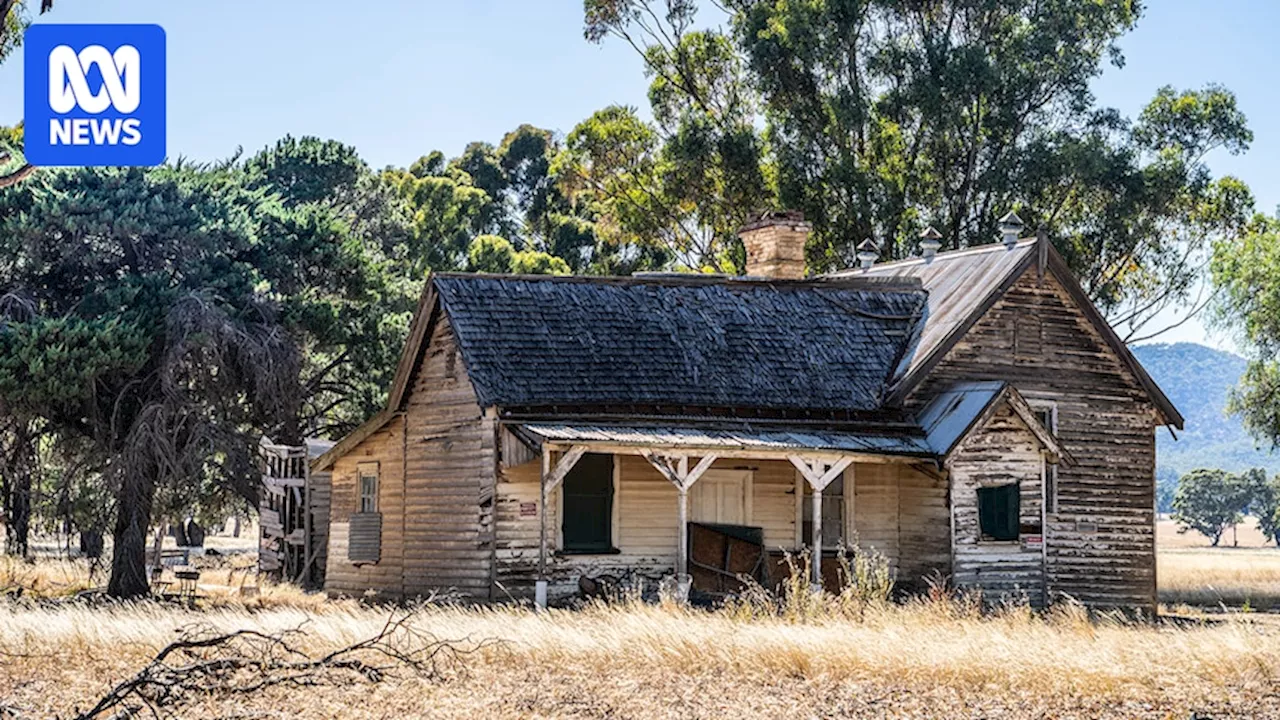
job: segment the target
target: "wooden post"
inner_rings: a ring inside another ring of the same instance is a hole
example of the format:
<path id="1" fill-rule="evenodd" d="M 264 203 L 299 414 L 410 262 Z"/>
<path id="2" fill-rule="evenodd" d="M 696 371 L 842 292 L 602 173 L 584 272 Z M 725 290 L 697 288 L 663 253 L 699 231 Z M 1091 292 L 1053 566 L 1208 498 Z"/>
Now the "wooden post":
<path id="1" fill-rule="evenodd" d="M 815 487 L 812 493 L 812 505 L 811 542 L 812 554 L 811 569 L 812 573 L 811 582 L 820 588 L 823 583 L 821 571 L 822 547 L 822 512 L 823 490 Z"/>
<path id="2" fill-rule="evenodd" d="M 542 470 L 540 476 L 540 533 L 538 575 L 535 588 L 535 603 L 540 607 L 545 608 L 547 604 L 548 584 L 546 569 L 548 550 L 547 508 L 551 491 L 555 489 L 586 451 L 586 446 L 574 446 L 560 458 L 553 468 L 550 447 L 544 445 L 542 455 Z"/>
<path id="3" fill-rule="evenodd" d="M 547 545 L 547 522 L 546 509 L 549 493 L 547 482 L 551 467 L 551 449 L 544 446 L 542 454 L 540 480 L 540 503 L 539 507 L 540 523 L 540 533 L 538 573 L 535 589 L 535 602 L 538 607 L 545 608 L 547 604 L 547 584 L 546 567 Z"/>
<path id="4" fill-rule="evenodd" d="M 665 477 L 676 487 L 678 495 L 678 534 L 676 568 L 677 581 L 681 583 L 687 575 L 688 567 L 688 490 L 711 466 L 719 456 L 712 454 L 704 455 L 694 467 L 689 469 L 689 455 L 667 456 L 661 455 L 654 451 L 644 452 L 644 457 Z"/>
<path id="5" fill-rule="evenodd" d="M 822 458 L 812 460 L 799 455 L 793 455 L 788 458 L 809 483 L 813 491 L 811 545 L 812 551 L 811 580 L 817 590 L 822 588 L 821 560 L 822 544 L 822 494 L 826 487 L 848 467 L 854 462 L 853 456 L 843 456 L 831 463 Z"/>
<path id="6" fill-rule="evenodd" d="M 688 573 L 688 487 L 678 486 L 678 535 L 676 569 L 678 580 L 684 578 Z"/>

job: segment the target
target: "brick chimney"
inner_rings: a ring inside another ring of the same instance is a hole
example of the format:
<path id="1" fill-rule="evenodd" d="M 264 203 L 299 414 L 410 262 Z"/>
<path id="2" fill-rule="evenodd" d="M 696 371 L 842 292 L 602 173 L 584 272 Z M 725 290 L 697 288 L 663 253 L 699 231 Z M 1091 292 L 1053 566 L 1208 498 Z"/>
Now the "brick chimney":
<path id="1" fill-rule="evenodd" d="M 811 224 L 804 221 L 803 213 L 796 211 L 770 211 L 761 214 L 748 222 L 739 232 L 746 249 L 746 274 L 750 276 L 783 279 L 801 279 L 805 277 L 805 245 L 812 228 Z"/>

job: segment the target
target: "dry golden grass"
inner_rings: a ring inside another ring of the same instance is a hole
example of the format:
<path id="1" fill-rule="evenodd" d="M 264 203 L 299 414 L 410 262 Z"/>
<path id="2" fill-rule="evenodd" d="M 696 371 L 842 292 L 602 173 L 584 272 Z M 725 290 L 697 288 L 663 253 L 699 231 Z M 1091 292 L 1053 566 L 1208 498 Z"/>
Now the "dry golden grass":
<path id="1" fill-rule="evenodd" d="M 1113 620 L 1091 621 L 1077 609 L 1060 610 L 1043 619 L 1017 607 L 990 618 L 948 602 L 921 602 L 904 606 L 875 605 L 858 620 L 836 617 L 799 622 L 662 606 L 630 605 L 537 613 L 522 609 L 422 608 L 414 626 L 441 638 L 498 638 L 505 643 L 465 658 L 465 671 L 434 682 L 404 676 L 378 685 L 278 690 L 240 699 L 206 698 L 178 716 L 343 717 L 616 717 L 620 718 L 834 716 L 893 717 L 1188 717 L 1192 713 L 1262 717 L 1280 715 L 1274 691 L 1280 676 L 1280 625 L 1243 619 L 1192 627 L 1135 625 Z M 137 671 L 183 627 L 197 622 L 222 631 L 249 628 L 270 632 L 304 626 L 310 652 L 329 650 L 377 633 L 390 611 L 347 603 L 259 610 L 226 607 L 197 611 L 150 603 L 107 607 L 10 605 L 0 603 L 0 701 L 32 717 L 63 715 L 87 706 L 115 682 Z"/>
<path id="2" fill-rule="evenodd" d="M 1044 616 L 1016 606 L 985 616 L 973 602 L 940 598 L 897 605 L 840 596 L 818 603 L 806 598 L 775 613 L 767 602 L 707 611 L 636 603 L 539 613 L 523 608 L 421 607 L 414 619 L 415 628 L 438 638 L 503 641 L 466 657 L 462 667 L 433 680 L 401 675 L 378 684 L 274 689 L 244 697 L 203 697 L 174 710 L 176 717 L 326 717 L 711 718 L 715 717 L 1098 718 L 1280 717 L 1280 618 L 1258 613 L 1236 613 L 1202 622 L 1133 623 L 1114 617 L 1091 618 L 1078 607 L 1061 606 Z M 203 569 L 199 609 L 159 603 L 85 604 L 64 599 L 105 578 L 89 578 L 87 563 L 72 561 L 21 562 L 0 558 L 0 590 L 17 584 L 29 588 L 21 601 L 0 601 L 0 716 L 16 707 L 23 717 L 68 717 L 141 668 L 183 628 L 200 625 L 213 631 L 305 629 L 308 652 L 323 653 L 377 634 L 393 610 L 333 601 L 288 586 L 260 585 L 244 557 Z M 1267 594 L 1280 598 L 1280 552 L 1178 550 L 1160 553 L 1161 596 L 1168 604 L 1227 601 L 1231 588 L 1258 608 Z M 240 587 L 259 587 L 247 596 Z"/>
<path id="3" fill-rule="evenodd" d="M 201 605 L 209 608 L 232 607 L 243 609 L 258 609 L 278 607 L 317 609 L 330 603 L 322 594 L 304 592 L 295 585 L 273 583 L 259 578 L 256 571 L 256 558 L 251 555 L 228 558 L 201 558 L 198 562 L 201 572 L 199 584 L 199 600 Z M 19 590 L 23 598 L 50 599 L 67 599 L 84 591 L 102 587 L 108 581 L 106 568 L 95 568 L 89 561 L 81 559 L 41 559 L 35 562 L 0 555 L 0 595 L 11 594 Z M 163 579 L 173 583 L 172 570 L 167 570 Z"/>
<path id="4" fill-rule="evenodd" d="M 1226 549 L 1163 550 L 1159 553 L 1157 574 L 1161 602 L 1206 606 L 1247 607 L 1260 610 L 1280 609 L 1280 550 L 1272 549 Z"/>

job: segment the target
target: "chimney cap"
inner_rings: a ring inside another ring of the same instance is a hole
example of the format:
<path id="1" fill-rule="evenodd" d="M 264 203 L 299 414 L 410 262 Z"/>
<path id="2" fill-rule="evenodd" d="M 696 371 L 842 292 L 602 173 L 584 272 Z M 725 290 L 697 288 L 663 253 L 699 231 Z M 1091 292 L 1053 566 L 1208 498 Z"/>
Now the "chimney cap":
<path id="1" fill-rule="evenodd" d="M 739 233 L 776 225 L 799 225 L 808 230 L 810 224 L 805 221 L 804 212 L 796 210 L 767 210 L 751 214 L 746 220 Z"/>
<path id="2" fill-rule="evenodd" d="M 857 252 L 856 256 L 862 269 L 870 268 L 879 257 L 878 245 L 871 239 L 867 238 L 857 246 Z"/>
<path id="3" fill-rule="evenodd" d="M 931 226 L 920 233 L 920 247 L 922 257 L 928 262 L 930 262 L 942 245 L 942 237 L 941 233 Z"/>
<path id="4" fill-rule="evenodd" d="M 1002 231 L 1021 231 L 1026 225 L 1015 212 L 1011 211 L 998 220 Z"/>

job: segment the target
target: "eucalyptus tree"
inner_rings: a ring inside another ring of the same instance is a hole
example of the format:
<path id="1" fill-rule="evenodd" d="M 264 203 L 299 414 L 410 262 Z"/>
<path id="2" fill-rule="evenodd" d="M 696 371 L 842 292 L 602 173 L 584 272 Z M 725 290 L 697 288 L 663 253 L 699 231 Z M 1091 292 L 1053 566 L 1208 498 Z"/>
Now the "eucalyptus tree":
<path id="1" fill-rule="evenodd" d="M 1123 66 L 1118 41 L 1137 24 L 1143 8 L 1133 0 L 933 0 L 905 3 L 895 0 L 730 0 L 709 6 L 689 0 L 585 0 L 585 36 L 590 40 L 618 39 L 638 49 L 654 82 L 649 100 L 658 123 L 675 98 L 703 118 L 729 117 L 720 110 L 728 106 L 741 128 L 763 126 L 763 172 L 781 207 L 802 210 L 815 227 L 808 251 L 809 266 L 818 271 L 853 265 L 855 245 L 870 236 L 886 259 L 909 255 L 921 230 L 932 225 L 943 232 L 944 250 L 994 242 L 997 217 L 1013 208 L 1034 228 L 1047 231 L 1096 300 L 1131 341 L 1151 335 L 1150 321 L 1169 305 L 1203 306 L 1208 298 L 1196 296 L 1211 243 L 1236 235 L 1251 213 L 1252 196 L 1239 180 L 1213 177 L 1204 158 L 1213 151 L 1242 152 L 1253 138 L 1231 92 L 1215 86 L 1187 92 L 1163 87 L 1135 120 L 1098 104 L 1089 87 L 1108 65 Z M 608 175 L 609 196 L 625 198 L 644 219 L 669 227 L 665 204 L 641 205 L 631 199 L 657 197 L 655 141 L 645 139 L 645 153 Z M 720 196 L 738 217 L 760 195 L 728 193 Z M 695 36 L 716 52 L 693 52 Z"/>

